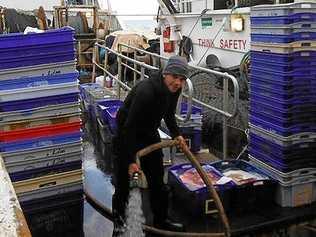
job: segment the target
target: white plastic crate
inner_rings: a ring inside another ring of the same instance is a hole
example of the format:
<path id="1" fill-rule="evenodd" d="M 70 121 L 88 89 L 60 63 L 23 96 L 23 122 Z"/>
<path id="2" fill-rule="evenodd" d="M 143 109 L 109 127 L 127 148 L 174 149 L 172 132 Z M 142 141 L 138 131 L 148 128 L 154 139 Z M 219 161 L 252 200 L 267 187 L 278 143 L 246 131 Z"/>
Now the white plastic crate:
<path id="1" fill-rule="evenodd" d="M 314 177 L 301 177 L 301 179 L 290 184 L 286 185 L 279 183 L 278 187 L 277 187 L 275 200 L 280 206 L 285 207 L 295 207 L 304 205 L 309 204 L 316 201 L 316 178 Z"/>
<path id="2" fill-rule="evenodd" d="M 75 113 L 80 113 L 81 111 L 79 107 L 79 102 L 75 102 L 77 103 L 68 103 L 55 105 L 51 105 L 43 107 L 39 107 L 34 109 L 28 110 L 24 110 L 8 112 L 4 112 L 0 113 L 0 123 L 5 122 L 10 122 L 22 120 L 32 119 L 36 119 L 45 117 L 58 116 Z"/>
<path id="3" fill-rule="evenodd" d="M 316 41 L 296 41 L 298 42 L 280 44 L 282 43 L 256 43 L 252 42 L 251 45 L 251 51 L 268 52 L 273 53 L 288 54 L 296 52 L 307 51 L 316 51 Z"/>
<path id="4" fill-rule="evenodd" d="M 74 61 L 68 61 L 68 62 L 45 64 L 34 66 L 10 69 L 2 70 L 0 72 L 0 80 L 17 79 L 28 77 L 45 76 L 49 76 L 59 74 L 71 73 L 75 72 L 76 68 L 76 62 Z"/>
<path id="5" fill-rule="evenodd" d="M 5 90 L 0 92 L 0 102 L 5 102 L 21 100 L 37 98 L 64 94 L 75 93 L 79 93 L 78 85 L 77 81 L 76 83 L 66 83 L 55 85 L 48 85 L 44 87 L 27 88 L 10 90 Z"/>
<path id="6" fill-rule="evenodd" d="M 307 0 L 306 2 L 300 3 L 279 4 L 278 5 L 274 4 L 268 5 L 261 5 L 255 6 L 251 8 L 251 17 L 268 17 L 283 16 L 300 13 L 304 13 L 315 12 L 316 10 L 316 3 Z"/>
<path id="7" fill-rule="evenodd" d="M 71 192 L 81 190 L 83 189 L 82 178 L 82 169 L 78 170 L 75 170 L 67 172 L 44 176 L 26 180 L 15 182 L 13 184 L 20 203 L 21 202 L 28 201 L 57 195 Z"/>

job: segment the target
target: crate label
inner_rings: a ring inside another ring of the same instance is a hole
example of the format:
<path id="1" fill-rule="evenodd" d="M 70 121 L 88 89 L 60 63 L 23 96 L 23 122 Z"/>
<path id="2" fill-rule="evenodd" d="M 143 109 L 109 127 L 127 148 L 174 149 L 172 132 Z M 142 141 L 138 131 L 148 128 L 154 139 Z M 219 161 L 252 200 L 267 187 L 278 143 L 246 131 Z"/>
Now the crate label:
<path id="1" fill-rule="evenodd" d="M 310 56 L 310 53 L 308 52 L 303 52 L 299 55 L 301 56 L 305 56 L 303 57 Z"/>

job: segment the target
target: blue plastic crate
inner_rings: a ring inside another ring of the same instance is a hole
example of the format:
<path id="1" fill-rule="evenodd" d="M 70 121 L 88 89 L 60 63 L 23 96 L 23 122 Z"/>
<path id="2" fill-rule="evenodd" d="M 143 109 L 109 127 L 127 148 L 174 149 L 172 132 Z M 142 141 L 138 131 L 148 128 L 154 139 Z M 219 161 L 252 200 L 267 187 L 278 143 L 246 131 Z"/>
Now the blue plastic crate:
<path id="1" fill-rule="evenodd" d="M 277 80 L 279 81 L 273 80 L 270 76 L 269 78 L 262 75 L 258 76 L 259 75 L 251 75 L 250 78 L 251 83 L 259 87 L 264 87 L 268 89 L 273 89 L 277 91 L 280 91 L 293 90 L 296 88 L 304 88 L 308 87 L 312 88 L 316 88 L 316 76 L 315 74 L 315 78 L 307 76 L 303 77 L 297 77 L 299 78 L 293 77 L 289 77 L 287 81 L 283 81 Z"/>
<path id="2" fill-rule="evenodd" d="M 99 88 L 102 88 L 101 85 L 100 85 L 96 83 L 86 83 L 84 84 L 80 84 L 79 87 L 80 91 L 80 95 L 82 99 L 82 100 L 86 100 L 87 98 L 87 90 Z"/>
<path id="3" fill-rule="evenodd" d="M 0 48 L 0 60 L 4 60 L 13 59 L 19 57 L 23 58 L 24 57 L 36 56 L 41 55 L 46 55 L 46 54 L 50 55 L 65 52 L 71 52 L 75 50 L 75 46 L 74 41 L 70 41 L 68 42 L 62 42 L 58 43 L 37 45 L 27 46 L 8 48 Z"/>
<path id="4" fill-rule="evenodd" d="M 299 119 L 300 118 L 312 117 L 316 117 L 316 107 L 314 106 L 307 106 L 303 105 L 294 107 L 287 109 L 281 109 L 274 106 L 270 104 L 251 100 L 250 105 L 250 110 L 257 113 L 262 114 L 266 116 L 270 116 L 280 118 L 280 119 L 295 118 Z"/>
<path id="5" fill-rule="evenodd" d="M 298 32 L 288 35 L 266 34 L 251 34 L 251 41 L 254 42 L 274 43 L 289 43 L 297 41 L 310 40 L 316 40 L 316 33 L 312 32 Z"/>
<path id="6" fill-rule="evenodd" d="M 10 142 L 1 142 L 0 145 L 0 152 L 8 152 L 21 150 L 38 148 L 43 147 L 52 146 L 52 145 L 68 143 L 74 142 L 81 141 L 81 137 L 82 135 L 81 131 L 77 131 L 79 132 L 70 133 L 56 136 L 51 136 L 43 138 L 39 138 L 23 140 L 22 141 Z"/>
<path id="7" fill-rule="evenodd" d="M 294 126 L 305 126 L 305 125 L 309 126 L 314 123 L 315 125 L 316 123 L 316 117 L 313 116 L 313 114 L 305 114 L 305 116 L 295 116 L 295 115 L 291 117 L 279 117 L 263 113 L 257 112 L 253 110 L 251 110 L 250 113 L 251 115 L 270 123 L 275 124 L 273 125 L 285 128 L 286 128 Z"/>
<path id="8" fill-rule="evenodd" d="M 233 171 L 237 171 L 239 170 L 244 171 L 254 176 L 254 178 L 250 180 L 246 180 L 242 181 L 235 180 L 234 183 L 239 186 L 244 185 L 249 185 L 253 186 L 260 185 L 264 185 L 270 183 L 270 182 L 275 183 L 275 181 L 268 176 L 265 172 L 261 170 L 247 162 L 242 160 L 230 160 L 228 161 L 218 161 L 210 163 L 210 165 L 220 172 L 224 176 L 226 172 Z M 232 177 L 233 179 L 234 181 L 234 177 Z"/>
<path id="9" fill-rule="evenodd" d="M 120 106 L 112 106 L 110 107 L 109 107 L 105 109 L 106 115 L 106 119 L 110 129 L 112 133 L 112 134 L 116 134 L 115 133 L 117 129 L 116 117 L 117 113 L 120 108 Z"/>
<path id="10" fill-rule="evenodd" d="M 281 73 L 277 71 L 267 70 L 265 68 L 261 67 L 252 67 L 251 70 L 251 77 L 258 78 L 256 77 L 266 80 L 277 83 L 287 83 L 292 81 L 295 80 L 295 81 L 304 80 L 305 78 L 315 80 L 316 78 L 316 70 L 310 70 L 302 71 L 294 73 L 290 72 L 283 72 Z"/>
<path id="11" fill-rule="evenodd" d="M 20 47 L 35 46 L 49 44 L 54 44 L 64 42 L 73 42 L 74 40 L 74 33 L 75 33 L 73 28 L 67 26 L 59 29 L 48 30 L 42 33 L 32 33 L 26 34 L 20 33 L 4 34 L 0 35 L 0 49 L 2 49 Z"/>
<path id="12" fill-rule="evenodd" d="M 273 53 L 269 52 L 264 52 L 254 51 L 252 50 L 250 54 L 251 54 L 251 59 L 253 60 L 270 61 L 268 62 L 283 63 L 300 62 L 311 61 L 316 61 L 316 51 L 307 51 L 295 52 L 288 54 Z"/>
<path id="13" fill-rule="evenodd" d="M 0 112 L 18 111 L 21 110 L 28 110 L 32 109 L 46 106 L 50 105 L 54 105 L 66 103 L 77 102 L 79 99 L 79 94 L 77 93 L 69 93 L 71 94 L 67 94 L 54 96 L 43 97 L 31 99 L 21 100 L 6 102 L 0 102 Z"/>
<path id="14" fill-rule="evenodd" d="M 288 162 L 280 160 L 277 160 L 264 153 L 257 151 L 256 149 L 250 148 L 249 153 L 250 155 L 276 169 L 277 170 L 285 173 L 305 168 L 315 168 L 316 166 L 316 160 L 307 160 L 307 161 L 303 159 L 296 161 L 292 162 Z"/>
<path id="15" fill-rule="evenodd" d="M 298 133 L 309 132 L 316 132 L 316 123 L 312 123 L 296 124 L 286 127 L 277 126 L 277 125 L 254 116 L 250 114 L 249 119 L 250 123 L 256 126 L 264 129 L 274 134 L 277 134 L 285 137 L 293 135 Z"/>
<path id="16" fill-rule="evenodd" d="M 19 172 L 11 173 L 9 175 L 12 182 L 15 182 L 23 180 L 30 179 L 49 174 L 54 174 L 58 173 L 67 172 L 78 169 L 82 169 L 82 161 L 75 161 L 71 162 L 66 163 L 49 166 L 42 168 L 31 169 Z"/>
<path id="17" fill-rule="evenodd" d="M 288 73 L 293 75 L 297 74 L 308 75 L 315 73 L 315 71 L 316 61 L 296 61 L 289 63 L 277 63 L 266 60 L 255 60 L 251 61 L 251 68 L 259 69 L 267 71 L 271 71 L 279 73 Z"/>
<path id="18" fill-rule="evenodd" d="M 251 95 L 253 94 L 268 97 L 272 99 L 281 100 L 285 100 L 298 99 L 302 98 L 303 99 L 306 97 L 315 99 L 315 103 L 316 101 L 316 92 L 315 94 L 316 87 L 310 86 L 312 85 L 304 86 L 297 86 L 293 88 L 284 90 L 284 89 L 279 90 L 271 86 L 267 87 L 268 86 L 262 86 L 251 82 L 250 85 L 250 91 Z"/>
<path id="19" fill-rule="evenodd" d="M 70 61 L 75 60 L 75 56 L 74 49 L 70 51 L 61 52 L 39 55 L 35 55 L 19 57 L 8 59 L 0 59 L 0 69 L 6 69 L 23 67 L 30 66 L 46 64 L 53 63 Z"/>
<path id="20" fill-rule="evenodd" d="M 316 143 L 314 140 L 303 142 L 293 144 L 289 146 L 282 146 L 272 141 L 270 141 L 253 133 L 250 133 L 250 139 L 249 146 L 253 149 L 268 155 L 274 159 L 279 160 L 283 160 L 287 161 L 288 160 L 314 160 L 316 156 L 315 154 L 316 150 Z"/>
<path id="21" fill-rule="evenodd" d="M 78 72 L 73 72 L 75 73 L 64 74 L 60 74 L 48 76 L 31 77 L 25 78 L 16 79 L 4 80 L 0 81 L 0 91 L 2 90 L 19 89 L 24 88 L 37 87 L 56 84 L 65 83 L 76 82 L 78 77 Z"/>
<path id="22" fill-rule="evenodd" d="M 192 105 L 192 110 L 191 114 L 194 115 L 202 115 L 202 108 L 194 105 Z M 187 113 L 188 105 L 186 102 L 182 102 L 181 105 L 180 113 L 184 115 Z"/>
<path id="23" fill-rule="evenodd" d="M 283 16 L 275 16 L 255 17 L 251 17 L 251 25 L 256 26 L 280 26 L 287 25 L 300 22 L 316 22 L 316 13 L 311 12 L 308 12 L 304 13 L 299 13 Z"/>
<path id="24" fill-rule="evenodd" d="M 112 107 L 119 107 L 123 105 L 123 101 L 115 99 L 110 99 L 106 100 L 103 100 L 98 102 L 97 107 L 97 114 L 103 124 L 108 124 L 108 116 L 107 111 L 106 113 L 107 108 Z"/>

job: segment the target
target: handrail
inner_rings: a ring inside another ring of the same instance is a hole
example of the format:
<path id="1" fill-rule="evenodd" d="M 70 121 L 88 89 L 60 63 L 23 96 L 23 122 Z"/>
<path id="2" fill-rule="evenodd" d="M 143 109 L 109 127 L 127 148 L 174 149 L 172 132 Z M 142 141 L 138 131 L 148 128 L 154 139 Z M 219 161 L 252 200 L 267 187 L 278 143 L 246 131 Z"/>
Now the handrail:
<path id="1" fill-rule="evenodd" d="M 93 67 L 93 73 L 92 77 L 95 78 L 95 67 L 99 68 L 118 83 L 121 86 L 128 90 L 132 89 L 120 80 L 121 76 L 120 74 L 121 70 L 120 70 L 122 65 L 125 66 L 141 75 L 141 79 L 148 77 L 145 73 L 144 69 L 155 70 L 159 70 L 159 68 L 152 66 L 149 65 L 143 62 L 133 59 L 111 49 L 97 42 L 96 41 L 95 46 L 93 52 L 93 57 L 92 61 L 94 66 Z M 118 68 L 119 72 L 118 77 L 116 77 L 109 72 L 106 68 L 107 64 L 108 56 L 107 52 L 105 55 L 105 63 L 104 67 L 100 66 L 97 62 L 96 57 L 96 55 L 98 51 L 98 47 L 105 49 L 105 50 L 114 54 L 118 57 L 118 64 L 119 64 Z M 182 93 L 184 96 L 188 98 L 187 103 L 188 103 L 188 107 L 186 115 L 184 118 L 177 114 L 176 115 L 177 119 L 178 119 L 183 122 L 186 122 L 190 120 L 192 111 L 193 87 L 193 85 L 190 79 L 186 79 L 186 83 L 188 86 L 188 95 L 186 95 Z M 130 67 L 126 64 L 122 62 L 122 58 L 137 65 L 141 67 L 141 71 L 140 72 L 135 69 Z M 120 92 L 117 93 L 120 94 Z M 134 82 L 135 84 L 135 79 Z"/>
<path id="2" fill-rule="evenodd" d="M 185 148 L 187 149 L 182 150 L 182 151 L 191 163 L 196 169 L 201 178 L 205 184 L 209 193 L 211 198 L 213 199 L 218 211 L 220 217 L 224 226 L 225 231 L 225 235 L 226 237 L 230 236 L 230 226 L 224 208 L 220 199 L 214 187 L 207 174 L 200 164 L 194 156 L 190 151 L 188 147 Z M 157 143 L 151 145 L 144 148 L 136 153 L 136 162 L 140 168 L 140 158 L 141 158 L 156 150 L 161 149 L 166 147 L 170 147 L 178 145 L 178 141 L 174 140 L 169 140 L 171 141 L 164 141 Z M 216 234 L 224 234 L 222 233 L 213 233 Z"/>
<path id="3" fill-rule="evenodd" d="M 220 76 L 224 78 L 223 87 L 223 110 L 217 108 L 192 97 L 192 101 L 202 106 L 212 110 L 219 113 L 223 116 L 223 159 L 227 158 L 228 137 L 227 124 L 228 119 L 233 117 L 237 114 L 238 110 L 239 94 L 239 85 L 237 79 L 233 76 L 225 72 L 225 73 L 193 65 L 189 65 L 191 68 L 202 71 L 207 73 L 214 74 Z M 232 81 L 234 89 L 234 105 L 233 109 L 231 113 L 228 112 L 228 80 Z M 168 58 L 154 53 L 148 52 L 142 49 L 137 48 L 126 44 L 119 44 L 119 47 L 126 47 L 145 54 L 164 60 L 168 60 Z M 183 96 L 187 97 L 189 96 L 184 94 Z"/>

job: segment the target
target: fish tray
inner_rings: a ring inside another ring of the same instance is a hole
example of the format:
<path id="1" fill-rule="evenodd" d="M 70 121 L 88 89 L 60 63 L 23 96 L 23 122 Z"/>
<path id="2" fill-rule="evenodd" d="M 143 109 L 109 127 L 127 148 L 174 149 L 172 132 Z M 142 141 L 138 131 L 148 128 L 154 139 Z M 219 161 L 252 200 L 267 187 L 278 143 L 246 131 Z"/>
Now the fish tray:
<path id="1" fill-rule="evenodd" d="M 55 159 L 48 159 L 46 163 L 48 164 L 51 163 L 51 165 L 44 165 L 41 167 L 36 168 L 35 166 L 32 166 L 32 164 L 27 164 L 21 166 L 22 170 L 21 171 L 9 173 L 10 178 L 12 182 L 14 182 L 31 179 L 51 174 L 55 174 L 64 172 L 68 172 L 74 170 L 81 169 L 82 167 L 82 161 L 77 159 L 79 155 L 80 158 L 80 152 L 79 154 L 73 155 L 65 155 L 64 158 L 60 157 L 56 157 Z M 53 164 L 54 161 L 61 161 L 60 163 Z M 62 163 L 63 159 L 67 159 L 67 162 Z M 76 159 L 78 160 L 73 161 L 70 160 L 72 159 Z"/>
<path id="2" fill-rule="evenodd" d="M 297 52 L 311 51 L 315 51 L 316 49 L 316 41 L 297 41 L 299 42 L 285 43 L 263 43 L 251 42 L 251 50 L 253 51 L 270 53 L 285 54 L 289 54 Z"/>
<path id="3" fill-rule="evenodd" d="M 7 90 L 15 89 L 30 88 L 47 87 L 45 86 L 52 85 L 66 83 L 77 83 L 77 79 L 79 74 L 76 72 L 72 73 L 66 74 L 60 74 L 49 76 L 45 76 L 22 78 L 16 79 L 4 80 L 0 81 L 0 91 Z"/>
<path id="4" fill-rule="evenodd" d="M 72 60 L 74 61 L 68 61 L 59 63 L 55 63 L 38 65 L 31 66 L 12 69 L 8 69 L 2 70 L 0 72 L 0 81 L 4 80 L 13 79 L 21 79 L 31 77 L 37 77 L 41 76 L 44 77 L 48 76 L 72 73 L 76 71 L 76 61 Z"/>
<path id="5" fill-rule="evenodd" d="M 13 184 L 14 187 L 19 200 L 19 202 L 23 202 L 32 200 L 45 198 L 51 196 L 53 196 L 70 192 L 78 191 L 83 189 L 82 178 L 82 169 L 77 170 L 44 176 L 26 180 L 15 182 Z"/>
<path id="6" fill-rule="evenodd" d="M 0 102 L 0 111 L 3 112 L 22 112 L 26 110 L 28 111 L 31 110 L 41 109 L 45 107 L 53 105 L 56 106 L 67 103 L 78 103 L 79 99 L 79 95 L 77 91 L 73 93 L 63 94 L 59 95 L 51 96 L 26 99 L 21 100 L 4 102 Z"/>
<path id="7" fill-rule="evenodd" d="M 316 3 L 308 2 L 301 2 L 303 3 L 298 3 L 280 4 L 260 5 L 251 7 L 251 17 L 269 17 L 286 16 L 295 14 L 300 13 L 312 13 L 316 11 Z"/>
<path id="8" fill-rule="evenodd" d="M 54 105 L 50 105 L 42 107 L 34 108 L 36 109 L 23 110 L 4 112 L 0 113 L 0 124 L 10 122 L 24 120 L 32 120 L 46 117 L 59 116 L 70 114 L 80 114 L 81 111 L 79 107 L 79 102 L 74 102 L 76 103 L 66 103 Z"/>
<path id="9" fill-rule="evenodd" d="M 12 131 L 4 132 L 0 132 L 0 142 L 9 142 L 27 140 L 25 139 L 42 138 L 49 136 L 60 135 L 77 131 L 79 131 L 81 127 L 81 121 L 78 119 L 77 121 L 73 122 L 57 124 L 58 125 L 50 125 L 33 128 L 16 130 Z"/>
<path id="10" fill-rule="evenodd" d="M 258 60 L 270 62 L 279 63 L 293 63 L 311 61 L 316 61 L 316 51 L 305 51 L 297 52 L 286 54 L 277 53 L 265 52 L 255 51 L 251 51 L 251 58 L 254 60 Z"/>
<path id="11" fill-rule="evenodd" d="M 315 133 L 316 131 L 316 124 L 313 122 L 298 124 L 292 124 L 287 127 L 282 127 L 274 124 L 268 121 L 266 121 L 262 119 L 252 115 L 251 114 L 249 119 L 250 123 L 261 128 L 269 131 L 269 132 L 277 134 L 285 137 L 300 133 L 308 132 Z"/>
<path id="12" fill-rule="evenodd" d="M 79 93 L 78 88 L 78 83 L 76 82 L 70 82 L 72 83 L 67 83 L 52 85 L 48 85 L 44 87 L 25 88 L 19 89 L 1 91 L 0 94 L 0 102 L 18 101 L 19 100 L 31 99 L 43 97 L 48 96 L 46 97 L 52 96 L 68 94 L 73 93 Z"/>
<path id="13" fill-rule="evenodd" d="M 252 33 L 251 36 L 251 41 L 254 42 L 274 43 L 289 43 L 297 41 L 312 40 L 310 41 L 316 40 L 316 33 L 312 32 L 297 32 L 289 35 L 268 34 L 256 34 Z"/>
<path id="14" fill-rule="evenodd" d="M 18 33 L 6 34 L 0 35 L 0 49 L 13 48 L 44 45 L 49 45 L 64 42 L 73 42 L 74 40 L 74 29 L 68 26 L 62 28 L 58 29 L 48 30 L 42 33 L 27 33 L 29 34 Z"/>
<path id="15" fill-rule="evenodd" d="M 278 170 L 254 157 L 250 155 L 249 156 L 249 161 L 253 166 L 257 167 L 262 170 L 266 173 L 271 177 L 272 177 L 276 180 L 285 185 L 288 185 L 294 182 L 298 181 L 303 177 L 315 177 L 316 175 L 316 168 L 306 168 L 300 169 L 285 173 Z"/>
<path id="16" fill-rule="evenodd" d="M 108 124 L 108 116 L 106 110 L 111 107 L 119 107 L 123 105 L 123 101 L 116 99 L 107 99 L 105 100 L 99 101 L 96 106 L 97 108 L 97 116 L 101 121 L 104 124 Z"/>
<path id="17" fill-rule="evenodd" d="M 82 134 L 80 130 L 79 131 L 77 127 L 74 127 L 73 131 L 60 134 L 61 135 L 54 135 L 29 139 L 25 140 L 9 142 L 1 142 L 0 145 L 0 152 L 5 152 L 9 153 L 18 151 L 22 151 L 32 149 L 37 149 L 41 148 L 46 149 L 50 149 L 51 146 L 55 146 L 56 145 L 61 146 L 64 144 L 66 144 L 74 142 L 81 142 L 81 138 Z"/>
<path id="18" fill-rule="evenodd" d="M 316 13 L 314 12 L 304 12 L 302 13 L 297 13 L 289 15 L 283 16 L 275 16 L 255 17 L 251 17 L 250 19 L 251 23 L 251 27 L 266 26 L 283 26 L 293 24 L 295 23 L 316 22 Z"/>

